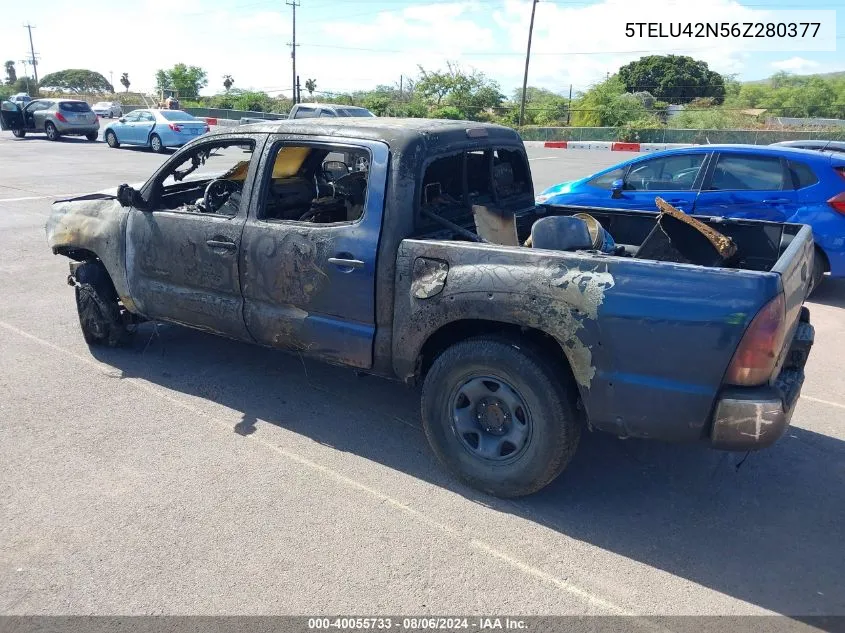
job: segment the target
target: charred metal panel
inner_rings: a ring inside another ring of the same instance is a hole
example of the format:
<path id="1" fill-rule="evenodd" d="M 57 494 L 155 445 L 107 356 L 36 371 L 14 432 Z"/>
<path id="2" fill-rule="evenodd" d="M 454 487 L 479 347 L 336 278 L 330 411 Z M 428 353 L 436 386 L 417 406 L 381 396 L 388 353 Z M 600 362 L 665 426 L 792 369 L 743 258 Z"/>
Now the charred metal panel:
<path id="1" fill-rule="evenodd" d="M 80 198 L 54 203 L 45 227 L 48 244 L 55 253 L 62 253 L 74 259 L 84 259 L 86 253 L 93 253 L 101 260 L 110 276 L 117 292 L 125 307 L 135 313 L 137 308 L 131 298 L 125 270 L 125 246 L 123 238 L 129 211 L 122 207 L 112 195 L 105 194 L 95 199 L 84 196 Z"/>
<path id="2" fill-rule="evenodd" d="M 375 331 L 376 259 L 382 224 L 388 164 L 388 148 L 382 143 L 340 138 L 271 137 L 262 159 L 261 174 L 266 173 L 279 143 L 326 145 L 369 149 L 371 156 L 368 189 L 363 216 L 357 222 L 329 224 L 293 221 L 264 220 L 256 216 L 261 212 L 257 205 L 252 211 L 244 229 L 241 259 L 241 283 L 245 303 L 244 316 L 249 331 L 256 340 L 268 345 L 293 350 L 331 362 L 367 368 L 373 365 L 373 340 Z M 350 267 L 329 259 L 360 261 L 360 266 Z"/>
<path id="3" fill-rule="evenodd" d="M 418 299 L 426 299 L 434 296 L 440 293 L 445 285 L 449 268 L 448 263 L 442 260 L 420 257 L 414 261 L 413 278 L 411 285 L 411 291 L 414 297 Z"/>

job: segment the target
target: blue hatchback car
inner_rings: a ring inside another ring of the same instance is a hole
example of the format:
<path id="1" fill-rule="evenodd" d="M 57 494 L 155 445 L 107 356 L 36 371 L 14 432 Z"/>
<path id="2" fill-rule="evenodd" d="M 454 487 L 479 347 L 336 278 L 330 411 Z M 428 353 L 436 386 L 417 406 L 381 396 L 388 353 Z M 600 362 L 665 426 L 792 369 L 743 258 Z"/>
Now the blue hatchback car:
<path id="1" fill-rule="evenodd" d="M 812 227 L 817 247 L 815 282 L 820 281 L 825 270 L 837 277 L 845 276 L 845 155 L 776 146 L 728 145 L 708 145 L 696 147 L 668 150 L 638 157 L 582 179 L 552 186 L 536 196 L 538 204 L 656 210 L 654 199 L 659 196 L 678 208 L 690 214 L 767 220 L 808 224 Z"/>
<path id="2" fill-rule="evenodd" d="M 118 148 L 122 144 L 148 146 L 155 152 L 162 152 L 167 148 L 179 147 L 210 130 L 206 122 L 180 110 L 138 109 L 130 112 L 105 127 L 104 139 L 111 148 Z"/>

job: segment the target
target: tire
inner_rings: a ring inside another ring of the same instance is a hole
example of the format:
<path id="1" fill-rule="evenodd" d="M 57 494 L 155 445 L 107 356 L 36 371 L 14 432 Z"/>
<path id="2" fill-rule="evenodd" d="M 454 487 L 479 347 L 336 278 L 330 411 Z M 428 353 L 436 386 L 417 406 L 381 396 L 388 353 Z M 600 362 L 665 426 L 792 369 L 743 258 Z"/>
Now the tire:
<path id="1" fill-rule="evenodd" d="M 119 148 L 120 144 L 115 134 L 112 130 L 108 130 L 105 135 L 105 140 L 109 147 L 114 148 Z"/>
<path id="2" fill-rule="evenodd" d="M 45 123 L 45 133 L 49 141 L 58 141 L 60 138 L 60 134 L 55 126 L 52 122 L 49 121 Z"/>
<path id="3" fill-rule="evenodd" d="M 97 141 L 98 137 L 98 133 L 96 132 L 92 132 L 94 133 L 89 133 L 85 135 L 86 139 L 89 141 L 93 142 Z"/>
<path id="4" fill-rule="evenodd" d="M 116 347 L 125 344 L 131 336 L 131 332 L 123 318 L 117 295 L 105 269 L 100 262 L 92 261 L 84 264 L 78 268 L 75 274 L 76 284 L 75 293 L 80 325 L 86 344 Z"/>
<path id="5" fill-rule="evenodd" d="M 152 134 L 150 137 L 150 146 L 153 152 L 158 153 L 162 153 L 166 150 L 160 138 L 157 134 Z"/>
<path id="6" fill-rule="evenodd" d="M 485 337 L 463 341 L 449 348 L 436 359 L 425 379 L 422 392 L 422 420 L 428 441 L 438 459 L 461 480 L 474 488 L 499 497 L 517 497 L 534 493 L 552 482 L 568 464 L 578 445 L 581 429 L 575 408 L 577 388 L 562 371 L 556 369 L 531 348 L 519 347 L 504 340 Z M 468 393 L 479 395 L 473 402 Z"/>
<path id="7" fill-rule="evenodd" d="M 818 289 L 824 278 L 825 268 L 825 257 L 817 247 L 814 254 L 814 262 L 810 289 L 808 292 L 808 297 L 810 296 Z"/>
<path id="8" fill-rule="evenodd" d="M 23 138 L 27 135 L 25 130 L 15 129 L 17 130 L 12 130 L 13 135 L 17 138 Z"/>

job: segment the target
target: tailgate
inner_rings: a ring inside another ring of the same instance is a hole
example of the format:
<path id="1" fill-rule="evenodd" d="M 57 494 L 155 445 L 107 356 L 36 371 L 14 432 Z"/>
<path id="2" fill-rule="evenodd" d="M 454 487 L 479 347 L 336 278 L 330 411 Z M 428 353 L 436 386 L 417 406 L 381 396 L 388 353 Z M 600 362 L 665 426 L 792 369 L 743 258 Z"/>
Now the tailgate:
<path id="1" fill-rule="evenodd" d="M 815 250 L 811 226 L 804 225 L 792 240 L 787 248 L 778 260 L 772 270 L 780 275 L 784 294 L 786 322 L 788 328 L 783 353 L 788 349 L 798 325 L 801 308 L 809 290 L 811 282 Z"/>

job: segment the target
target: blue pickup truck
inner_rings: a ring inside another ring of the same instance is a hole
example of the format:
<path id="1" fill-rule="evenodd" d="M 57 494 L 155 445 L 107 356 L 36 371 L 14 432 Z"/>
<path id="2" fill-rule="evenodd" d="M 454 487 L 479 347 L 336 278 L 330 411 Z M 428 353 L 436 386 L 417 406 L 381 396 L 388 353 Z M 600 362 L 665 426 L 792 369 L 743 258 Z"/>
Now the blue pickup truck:
<path id="1" fill-rule="evenodd" d="M 804 303 L 813 267 L 813 238 L 804 225 L 717 218 L 702 219 L 737 251 L 732 259 L 707 265 L 636 256 L 655 231 L 655 214 L 594 208 L 590 213 L 616 241 L 610 254 L 577 241 L 549 239 L 548 226 L 568 223 L 582 209 L 536 205 L 529 166 L 519 134 L 501 126 L 451 121 L 352 118 L 273 121 L 206 134 L 175 153 L 145 183 L 55 202 L 45 230 L 51 250 L 71 259 L 68 282 L 74 287 L 82 332 L 89 345 L 124 344 L 143 320 L 166 320 L 252 343 L 278 348 L 422 387 L 422 421 L 433 451 L 452 472 L 474 487 L 499 496 L 527 495 L 547 485 L 568 465 L 584 427 L 623 436 L 700 443 L 721 449 L 746 450 L 769 446 L 784 433 L 798 399 L 813 333 Z"/>

